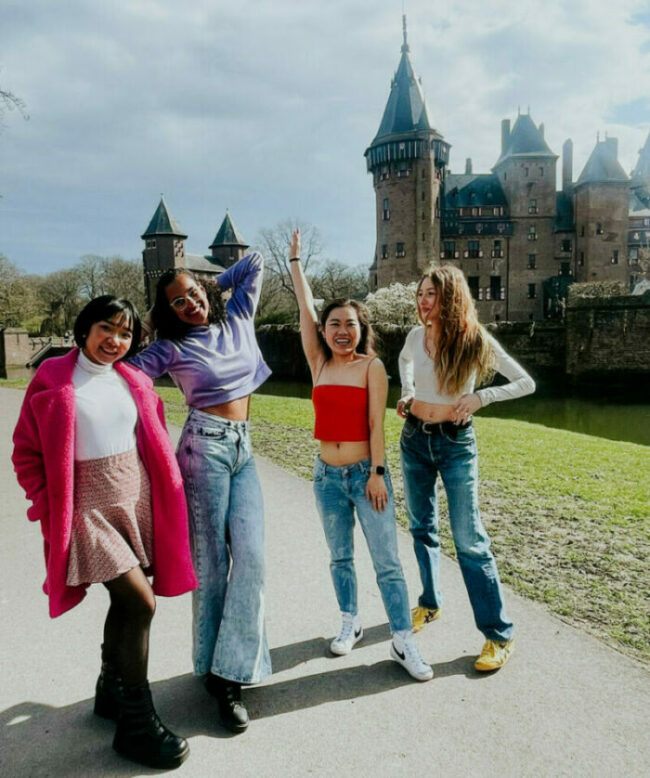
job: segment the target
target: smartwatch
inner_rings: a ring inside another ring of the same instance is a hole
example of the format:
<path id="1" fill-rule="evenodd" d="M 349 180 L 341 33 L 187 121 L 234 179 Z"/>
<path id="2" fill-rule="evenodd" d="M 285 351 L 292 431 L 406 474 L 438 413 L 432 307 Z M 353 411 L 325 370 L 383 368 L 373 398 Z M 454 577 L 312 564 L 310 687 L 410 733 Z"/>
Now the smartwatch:
<path id="1" fill-rule="evenodd" d="M 375 474 L 384 476 L 385 472 L 385 467 L 381 465 L 376 465 L 378 466 L 371 466 L 370 471 Z"/>

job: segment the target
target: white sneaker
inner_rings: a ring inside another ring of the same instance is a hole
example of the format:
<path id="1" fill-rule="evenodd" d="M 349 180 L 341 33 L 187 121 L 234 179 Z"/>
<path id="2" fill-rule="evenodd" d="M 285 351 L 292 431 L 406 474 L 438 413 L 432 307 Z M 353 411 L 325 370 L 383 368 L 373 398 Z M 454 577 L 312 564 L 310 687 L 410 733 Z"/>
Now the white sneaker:
<path id="1" fill-rule="evenodd" d="M 419 681 L 427 681 L 433 678 L 434 673 L 432 667 L 425 662 L 420 655 L 411 632 L 401 633 L 397 632 L 393 634 L 390 652 L 391 658 L 403 666 L 410 675 L 415 679 Z"/>
<path id="2" fill-rule="evenodd" d="M 339 634 L 330 644 L 330 652 L 336 655 L 346 655 L 350 653 L 352 649 L 363 637 L 363 632 L 358 615 L 354 615 L 346 612 L 342 612 L 342 626 Z"/>

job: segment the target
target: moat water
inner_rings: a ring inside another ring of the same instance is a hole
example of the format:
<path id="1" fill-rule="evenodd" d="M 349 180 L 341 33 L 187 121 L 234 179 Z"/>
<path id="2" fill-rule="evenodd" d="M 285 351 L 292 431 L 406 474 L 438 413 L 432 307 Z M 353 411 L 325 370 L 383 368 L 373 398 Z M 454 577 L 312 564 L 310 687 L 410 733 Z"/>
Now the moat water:
<path id="1" fill-rule="evenodd" d="M 650 401 L 644 402 L 638 398 L 628 400 L 622 397 L 588 397 L 564 394 L 560 396 L 550 388 L 543 386 L 533 395 L 512 401 L 491 404 L 479 413 L 484 416 L 521 420 L 559 429 L 564 429 L 599 437 L 636 443 L 650 446 Z M 264 394 L 306 398 L 311 397 L 311 384 L 296 382 L 267 381 L 257 392 Z M 399 387 L 391 386 L 389 390 L 388 406 L 395 408 L 400 392 Z"/>

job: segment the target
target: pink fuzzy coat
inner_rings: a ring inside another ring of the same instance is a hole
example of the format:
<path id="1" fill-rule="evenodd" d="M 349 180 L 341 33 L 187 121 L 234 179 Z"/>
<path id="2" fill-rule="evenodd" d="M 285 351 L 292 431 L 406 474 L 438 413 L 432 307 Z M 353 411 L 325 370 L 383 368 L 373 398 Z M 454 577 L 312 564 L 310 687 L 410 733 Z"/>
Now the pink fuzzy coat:
<path id="1" fill-rule="evenodd" d="M 70 587 L 66 582 L 73 510 L 75 434 L 75 399 L 72 377 L 79 350 L 74 349 L 65 356 L 46 360 L 38 369 L 27 390 L 14 435 L 13 463 L 19 482 L 32 502 L 27 514 L 31 521 L 40 521 L 44 542 L 46 577 L 43 588 L 49 599 L 50 616 L 54 618 L 78 604 L 85 596 L 87 585 Z M 114 368 L 128 384 L 138 411 L 136 434 L 138 451 L 151 480 L 153 523 L 153 590 L 158 595 L 175 596 L 196 588 L 197 582 L 190 557 L 187 512 L 182 479 L 166 428 L 161 400 L 153 390 L 151 380 L 139 370 L 123 362 L 117 362 Z"/>

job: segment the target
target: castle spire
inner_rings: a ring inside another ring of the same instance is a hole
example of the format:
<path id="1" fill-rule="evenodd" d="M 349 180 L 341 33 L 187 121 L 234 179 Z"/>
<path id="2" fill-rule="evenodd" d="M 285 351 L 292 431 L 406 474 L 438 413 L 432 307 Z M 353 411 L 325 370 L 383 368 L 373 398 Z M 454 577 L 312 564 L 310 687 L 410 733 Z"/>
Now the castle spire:
<path id="1" fill-rule="evenodd" d="M 407 39 L 407 29 L 406 14 L 402 14 L 403 36 L 403 43 L 401 49 L 401 53 L 408 53 L 410 50 Z"/>

